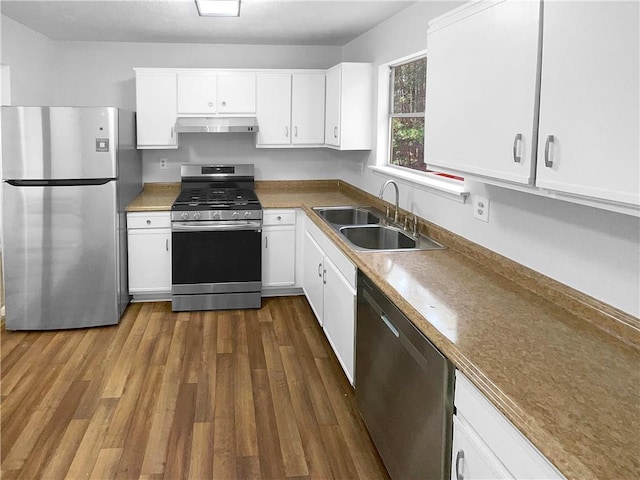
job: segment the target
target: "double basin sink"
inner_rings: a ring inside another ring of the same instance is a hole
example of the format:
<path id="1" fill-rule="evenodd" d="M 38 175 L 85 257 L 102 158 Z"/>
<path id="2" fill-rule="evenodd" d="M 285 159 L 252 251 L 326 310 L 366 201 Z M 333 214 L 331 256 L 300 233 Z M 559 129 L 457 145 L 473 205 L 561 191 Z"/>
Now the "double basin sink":
<path id="1" fill-rule="evenodd" d="M 318 207 L 312 208 L 328 225 L 339 233 L 348 244 L 357 251 L 382 251 L 431 250 L 444 249 L 445 247 L 430 238 L 420 234 L 414 235 L 406 231 L 389 221 L 383 213 L 371 207 L 340 206 L 336 207 Z"/>

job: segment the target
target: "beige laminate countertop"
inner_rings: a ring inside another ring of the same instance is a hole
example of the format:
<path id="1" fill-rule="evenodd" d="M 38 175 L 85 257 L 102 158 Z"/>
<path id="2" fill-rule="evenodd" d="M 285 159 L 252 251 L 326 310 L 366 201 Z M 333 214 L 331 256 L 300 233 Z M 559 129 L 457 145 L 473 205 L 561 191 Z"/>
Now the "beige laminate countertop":
<path id="1" fill-rule="evenodd" d="M 635 342 L 622 340 L 587 321 L 580 310 L 577 315 L 512 280 L 456 249 L 408 252 L 355 252 L 312 211 L 311 207 L 350 204 L 370 204 L 372 199 L 351 188 L 329 188 L 321 182 L 305 184 L 304 188 L 274 188 L 265 181 L 265 188 L 256 188 L 264 208 L 303 208 L 307 214 L 349 257 L 412 321 L 510 420 L 567 477 L 573 479 L 639 479 L 640 474 L 640 350 Z M 448 247 L 446 239 L 437 238 Z"/>

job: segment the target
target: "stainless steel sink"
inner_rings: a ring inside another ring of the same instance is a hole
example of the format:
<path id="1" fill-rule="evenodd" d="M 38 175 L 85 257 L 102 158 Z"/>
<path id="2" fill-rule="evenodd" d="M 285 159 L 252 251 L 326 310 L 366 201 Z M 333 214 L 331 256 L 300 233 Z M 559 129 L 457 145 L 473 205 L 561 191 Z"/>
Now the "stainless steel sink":
<path id="1" fill-rule="evenodd" d="M 356 251 L 389 251 L 434 250 L 446 248 L 432 239 L 422 235 L 415 236 L 405 231 L 382 212 L 370 206 L 334 206 L 330 207 L 314 207 L 313 210 L 332 228 L 341 235 L 344 240 Z"/>
<path id="2" fill-rule="evenodd" d="M 433 250 L 446 248 L 440 244 L 429 238 L 421 235 L 414 237 L 408 234 L 396 227 L 388 225 L 361 225 L 357 226 L 347 226 L 339 228 L 339 233 L 357 250 Z"/>
<path id="3" fill-rule="evenodd" d="M 345 207 L 324 207 L 316 209 L 317 213 L 326 221 L 334 225 L 344 226 L 345 225 L 356 225 L 379 224 L 381 220 L 379 216 L 364 208 L 360 207 L 353 207 L 349 206 Z"/>

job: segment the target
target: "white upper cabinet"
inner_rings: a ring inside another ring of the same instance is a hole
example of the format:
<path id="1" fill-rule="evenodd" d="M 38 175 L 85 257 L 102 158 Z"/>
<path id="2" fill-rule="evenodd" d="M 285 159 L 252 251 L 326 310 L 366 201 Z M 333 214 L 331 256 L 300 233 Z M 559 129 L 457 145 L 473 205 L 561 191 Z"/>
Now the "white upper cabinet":
<path id="1" fill-rule="evenodd" d="M 347 62 L 334 66 L 326 72 L 325 140 L 325 146 L 341 150 L 364 150 L 371 149 L 372 141 L 373 95 L 373 69 L 370 63 L 353 63 Z"/>
<path id="2" fill-rule="evenodd" d="M 308 73 L 261 73 L 257 75 L 257 115 L 259 127 L 259 132 L 257 136 L 257 146 L 318 146 L 324 143 L 324 134 L 325 78 L 324 72 Z"/>
<path id="3" fill-rule="evenodd" d="M 297 73 L 292 76 L 291 116 L 292 136 L 292 145 L 320 145 L 324 143 L 325 83 L 325 73 Z"/>
<path id="4" fill-rule="evenodd" d="M 544 13 L 538 159 L 536 185 L 547 189 L 627 204 L 640 205 L 639 76 L 640 41 L 639 32 L 640 4 L 636 2 L 544 2 Z"/>
<path id="5" fill-rule="evenodd" d="M 640 111 L 639 84 L 640 6 L 639 2 L 615 1 L 572 2 L 551 1 L 485 0 L 466 4 L 431 22 L 428 34 L 427 94 L 425 160 L 430 167 L 505 186 L 520 186 L 533 192 L 634 215 L 640 215 Z"/>
<path id="6" fill-rule="evenodd" d="M 218 74 L 218 92 L 217 97 L 219 113 L 248 114 L 255 114 L 256 110 L 256 74 L 253 72 L 240 73 L 242 72 L 222 72 Z"/>
<path id="7" fill-rule="evenodd" d="M 142 149 L 174 149 L 178 147 L 177 136 L 174 130 L 176 115 L 176 73 L 141 72 L 136 69 L 136 96 L 137 148 Z"/>
<path id="8" fill-rule="evenodd" d="M 217 74 L 195 73 L 178 73 L 178 103 L 177 108 L 178 114 L 214 114 L 217 110 Z"/>
<path id="9" fill-rule="evenodd" d="M 199 71 L 195 72 L 178 72 L 178 84 L 177 111 L 179 115 L 236 114 L 254 114 L 256 110 L 256 75 L 252 72 Z"/>
<path id="10" fill-rule="evenodd" d="M 535 147 L 535 115 L 537 67 L 536 62 L 539 40 L 540 3 L 536 1 L 505 1 L 488 7 L 489 1 L 465 5 L 431 23 L 428 34 L 425 157 L 428 165 L 526 185 L 533 182 L 532 152 Z"/>
<path id="11" fill-rule="evenodd" d="M 267 145 L 289 145 L 291 141 L 291 75 L 287 73 L 264 73 L 257 76 L 257 104 L 256 111 L 259 128 L 256 141 L 258 146 Z"/>

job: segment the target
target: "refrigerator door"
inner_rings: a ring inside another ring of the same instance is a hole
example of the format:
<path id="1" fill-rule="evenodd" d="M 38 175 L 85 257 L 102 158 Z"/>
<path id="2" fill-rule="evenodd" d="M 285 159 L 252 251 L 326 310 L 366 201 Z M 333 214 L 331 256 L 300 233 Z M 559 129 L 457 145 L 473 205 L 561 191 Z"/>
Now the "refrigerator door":
<path id="1" fill-rule="evenodd" d="M 3 257 L 5 270 L 6 306 L 6 330 L 37 330 L 62 329 L 116 324 L 120 318 L 119 295 L 119 274 L 116 201 L 116 181 L 109 181 L 102 185 L 78 186 L 15 186 L 8 183 L 3 184 L 3 212 L 5 233 Z"/>
<path id="2" fill-rule="evenodd" d="M 101 178 L 116 178 L 118 173 L 116 165 L 117 129 L 117 109 L 110 107 L 15 107 L 3 106 L 2 111 L 3 179 L 38 180 L 42 179 L 55 180 Z"/>

